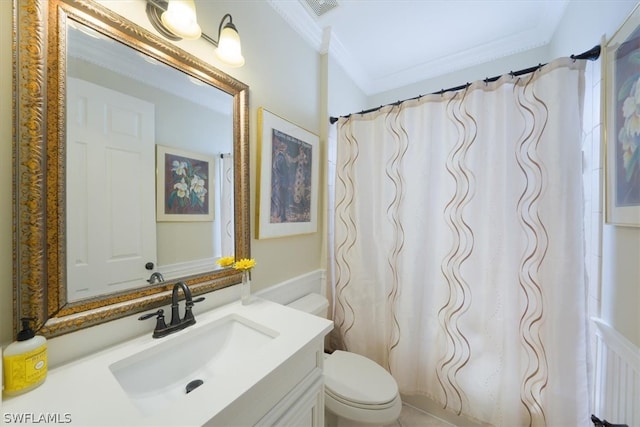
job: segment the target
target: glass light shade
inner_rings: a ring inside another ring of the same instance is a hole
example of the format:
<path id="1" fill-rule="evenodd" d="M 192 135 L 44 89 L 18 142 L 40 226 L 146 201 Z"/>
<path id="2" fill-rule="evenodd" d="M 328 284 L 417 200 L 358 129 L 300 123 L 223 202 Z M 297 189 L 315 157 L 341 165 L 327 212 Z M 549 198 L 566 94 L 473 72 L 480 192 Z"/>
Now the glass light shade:
<path id="1" fill-rule="evenodd" d="M 164 26 L 172 33 L 185 39 L 198 39 L 201 35 L 201 29 L 197 21 L 195 5 L 193 0 L 170 0 L 166 11 L 162 14 L 161 19 Z"/>
<path id="2" fill-rule="evenodd" d="M 215 53 L 218 58 L 229 66 L 239 67 L 244 65 L 245 61 L 241 51 L 241 45 L 239 35 L 234 29 L 226 25 L 222 30 L 219 37 L 218 46 Z"/>

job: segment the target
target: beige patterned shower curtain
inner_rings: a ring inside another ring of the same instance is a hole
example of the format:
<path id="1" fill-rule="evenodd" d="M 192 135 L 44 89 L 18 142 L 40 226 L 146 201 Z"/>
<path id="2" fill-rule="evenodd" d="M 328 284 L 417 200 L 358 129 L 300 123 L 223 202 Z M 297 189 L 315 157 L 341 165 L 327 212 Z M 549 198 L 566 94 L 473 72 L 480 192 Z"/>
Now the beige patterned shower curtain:
<path id="1" fill-rule="evenodd" d="M 581 140 L 584 85 L 584 61 L 559 59 L 528 75 L 517 77 L 507 75 L 492 83 L 476 82 L 463 91 L 427 96 L 367 114 L 341 118 L 337 124 L 335 197 L 331 231 L 335 332 L 334 345 L 366 355 L 390 370 L 404 394 L 423 394 L 451 412 L 497 426 L 586 426 L 589 422 L 586 351 L 586 320 Z"/>

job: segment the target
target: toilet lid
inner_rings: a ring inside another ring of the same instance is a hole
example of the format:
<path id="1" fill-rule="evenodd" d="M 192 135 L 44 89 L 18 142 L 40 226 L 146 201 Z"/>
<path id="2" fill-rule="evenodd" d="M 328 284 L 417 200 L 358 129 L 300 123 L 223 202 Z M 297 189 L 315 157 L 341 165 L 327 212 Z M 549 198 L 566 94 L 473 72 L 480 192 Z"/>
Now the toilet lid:
<path id="1" fill-rule="evenodd" d="M 325 386 L 327 391 L 347 401 L 365 405 L 379 405 L 388 403 L 394 400 L 398 393 L 397 384 L 391 375 L 378 364 L 367 358 L 353 353 L 341 351 L 336 351 L 324 360 L 324 368 Z"/>

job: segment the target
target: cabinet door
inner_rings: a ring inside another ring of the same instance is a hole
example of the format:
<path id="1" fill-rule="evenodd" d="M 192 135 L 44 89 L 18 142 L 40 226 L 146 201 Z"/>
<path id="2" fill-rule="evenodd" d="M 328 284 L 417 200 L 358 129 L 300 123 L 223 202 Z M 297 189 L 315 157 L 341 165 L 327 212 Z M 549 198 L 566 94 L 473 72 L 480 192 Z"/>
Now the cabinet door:
<path id="1" fill-rule="evenodd" d="M 304 380 L 275 407 L 258 422 L 255 426 L 276 426 L 281 427 L 285 426 L 298 427 L 324 427 L 324 385 L 323 378 L 319 369 L 311 374 Z"/>
<path id="2" fill-rule="evenodd" d="M 288 426 L 295 427 L 299 426 L 324 427 L 324 390 L 322 381 L 317 381 L 280 420 L 277 424 L 279 426 Z"/>

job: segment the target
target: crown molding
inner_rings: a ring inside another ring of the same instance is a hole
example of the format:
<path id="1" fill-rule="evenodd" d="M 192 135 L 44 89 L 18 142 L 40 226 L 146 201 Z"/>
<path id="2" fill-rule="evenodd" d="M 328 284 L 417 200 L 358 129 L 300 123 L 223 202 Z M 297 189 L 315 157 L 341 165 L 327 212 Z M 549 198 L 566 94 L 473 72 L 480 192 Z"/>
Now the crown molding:
<path id="1" fill-rule="evenodd" d="M 300 1 L 289 1 L 267 0 L 268 4 L 299 34 L 320 54 L 329 54 L 362 91 L 369 96 L 486 63 L 498 59 L 548 45 L 568 5 L 568 0 L 561 0 L 545 3 L 544 19 L 540 20 L 535 27 L 490 42 L 434 59 L 400 70 L 376 78 L 357 62 L 341 42 L 331 27 L 321 28 Z"/>
<path id="2" fill-rule="evenodd" d="M 370 78 L 360 65 L 356 63 L 340 41 L 330 27 L 322 28 L 318 25 L 316 21 L 309 13 L 301 2 L 297 1 L 287 1 L 267 0 L 268 4 L 286 21 L 288 25 L 292 28 L 306 40 L 309 45 L 321 54 L 327 54 L 339 64 L 359 88 L 369 96 L 373 89 Z"/>

